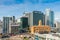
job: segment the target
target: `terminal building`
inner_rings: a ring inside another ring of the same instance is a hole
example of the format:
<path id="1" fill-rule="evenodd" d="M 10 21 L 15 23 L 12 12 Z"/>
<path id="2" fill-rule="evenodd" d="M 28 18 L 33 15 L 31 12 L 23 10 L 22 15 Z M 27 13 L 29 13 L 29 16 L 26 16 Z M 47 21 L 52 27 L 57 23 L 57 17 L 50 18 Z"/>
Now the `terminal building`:
<path id="1" fill-rule="evenodd" d="M 37 25 L 30 27 L 31 34 L 37 33 L 41 34 L 50 33 L 51 31 L 51 30 L 50 26 L 44 25 L 42 25 L 41 19 L 39 22 L 39 25 Z"/>

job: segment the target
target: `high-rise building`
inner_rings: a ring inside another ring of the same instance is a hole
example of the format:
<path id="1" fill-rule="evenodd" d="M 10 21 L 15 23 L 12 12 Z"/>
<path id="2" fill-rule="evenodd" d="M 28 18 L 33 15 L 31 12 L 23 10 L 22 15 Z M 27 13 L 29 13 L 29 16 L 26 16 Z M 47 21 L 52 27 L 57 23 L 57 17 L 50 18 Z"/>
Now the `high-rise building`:
<path id="1" fill-rule="evenodd" d="M 21 26 L 23 29 L 28 27 L 28 18 L 26 17 L 21 17 Z"/>
<path id="2" fill-rule="evenodd" d="M 3 17 L 3 33 L 6 34 L 10 33 L 11 31 L 11 25 L 12 17 Z"/>
<path id="3" fill-rule="evenodd" d="M 40 11 L 34 11 L 31 13 L 25 13 L 25 16 L 29 17 L 28 18 L 28 25 L 31 26 L 38 25 L 38 21 L 41 20 L 42 20 L 42 23 L 44 26 L 45 22 L 45 15 Z"/>
<path id="4" fill-rule="evenodd" d="M 13 24 L 15 21 L 15 16 L 13 16 L 12 18 Z"/>
<path id="5" fill-rule="evenodd" d="M 54 12 L 50 9 L 46 9 L 45 14 L 46 14 L 45 17 L 45 25 L 49 25 L 50 27 L 54 27 Z"/>
<path id="6" fill-rule="evenodd" d="M 2 30 L 2 28 L 3 22 L 0 20 L 0 33 L 4 32 Z"/>
<path id="7" fill-rule="evenodd" d="M 30 27 L 31 16 L 31 12 L 26 12 L 25 11 L 24 16 L 28 17 L 28 24 Z"/>

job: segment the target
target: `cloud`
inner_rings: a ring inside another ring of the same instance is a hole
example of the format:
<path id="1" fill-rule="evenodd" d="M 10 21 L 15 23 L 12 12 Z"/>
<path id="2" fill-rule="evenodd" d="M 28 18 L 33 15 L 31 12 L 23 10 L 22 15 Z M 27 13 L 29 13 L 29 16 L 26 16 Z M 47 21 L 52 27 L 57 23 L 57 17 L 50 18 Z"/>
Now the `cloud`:
<path id="1" fill-rule="evenodd" d="M 12 5 L 17 4 L 28 3 L 36 4 L 41 3 L 52 3 L 60 1 L 60 0 L 0 0 L 0 5 Z"/>
<path id="2" fill-rule="evenodd" d="M 42 3 L 52 3 L 60 1 L 60 0 L 42 0 Z"/>
<path id="3" fill-rule="evenodd" d="M 0 17 L 10 15 L 12 16 L 13 15 L 17 17 L 18 14 L 18 17 L 24 14 L 21 14 L 25 11 L 29 11 L 28 12 L 35 10 L 39 10 L 40 12 L 40 10 L 44 12 L 45 10 L 45 8 L 49 8 L 53 9 L 54 13 L 56 11 L 54 10 L 58 11 L 59 9 L 59 13 L 60 12 L 59 8 L 60 10 L 60 3 L 58 7 L 58 3 L 56 7 L 56 3 L 55 5 L 53 4 L 49 4 L 47 3 L 52 3 L 60 1 L 58 0 L 0 0 Z M 42 5 L 46 3 L 49 5 Z M 57 14 L 56 17 L 54 18 L 59 18 L 57 16 L 58 16 Z M 8 7 L 8 5 L 9 5 L 9 6 Z M 55 8 L 52 8 L 53 7 Z M 56 12 L 56 13 L 57 13 L 57 12 Z M 59 17 L 60 17 L 60 16 L 59 16 Z"/>

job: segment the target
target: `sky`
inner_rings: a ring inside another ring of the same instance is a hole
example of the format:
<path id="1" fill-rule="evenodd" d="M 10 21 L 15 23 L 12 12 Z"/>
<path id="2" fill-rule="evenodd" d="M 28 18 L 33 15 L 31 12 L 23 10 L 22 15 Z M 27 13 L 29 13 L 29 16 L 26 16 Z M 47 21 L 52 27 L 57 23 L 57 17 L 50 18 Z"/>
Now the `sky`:
<path id="1" fill-rule="evenodd" d="M 0 0 L 0 18 L 2 21 L 3 16 L 16 16 L 16 18 L 18 18 L 23 15 L 24 12 L 31 12 L 35 10 L 40 11 L 42 11 L 44 13 L 46 8 L 50 8 L 53 12 L 54 11 L 55 16 L 55 20 L 59 21 L 60 19 L 60 0 Z"/>

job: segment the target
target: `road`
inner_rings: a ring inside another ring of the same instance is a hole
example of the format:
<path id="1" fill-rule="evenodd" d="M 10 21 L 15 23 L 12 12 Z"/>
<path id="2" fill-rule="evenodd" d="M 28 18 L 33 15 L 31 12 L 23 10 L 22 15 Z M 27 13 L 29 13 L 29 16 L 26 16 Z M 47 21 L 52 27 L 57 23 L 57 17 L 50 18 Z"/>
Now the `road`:
<path id="1" fill-rule="evenodd" d="M 34 40 L 34 37 L 29 34 L 20 34 L 22 35 L 11 36 L 10 38 L 0 39 L 3 40 Z"/>

